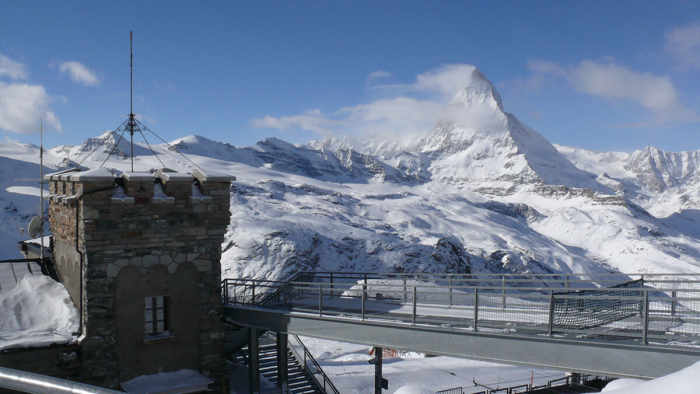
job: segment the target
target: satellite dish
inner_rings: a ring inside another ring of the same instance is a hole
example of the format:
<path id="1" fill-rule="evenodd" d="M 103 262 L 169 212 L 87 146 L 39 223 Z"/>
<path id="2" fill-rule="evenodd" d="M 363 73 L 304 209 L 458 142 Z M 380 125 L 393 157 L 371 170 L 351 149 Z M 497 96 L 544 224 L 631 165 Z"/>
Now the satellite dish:
<path id="1" fill-rule="evenodd" d="M 39 235 L 43 235 L 43 226 L 44 222 L 42 217 L 38 216 L 34 216 L 30 222 L 28 229 L 28 233 L 30 237 L 35 238 Z"/>

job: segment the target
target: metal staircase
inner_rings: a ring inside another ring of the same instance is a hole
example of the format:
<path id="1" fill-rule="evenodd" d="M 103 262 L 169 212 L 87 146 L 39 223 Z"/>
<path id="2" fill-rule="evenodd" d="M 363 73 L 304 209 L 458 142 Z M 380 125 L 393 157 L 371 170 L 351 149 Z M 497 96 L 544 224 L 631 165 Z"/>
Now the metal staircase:
<path id="1" fill-rule="evenodd" d="M 322 370 L 316 361 L 310 354 L 298 337 L 294 336 L 303 350 L 303 354 L 299 354 L 290 343 L 287 349 L 288 388 L 290 394 L 340 394 Z M 277 348 L 274 336 L 265 336 L 260 338 L 259 355 L 260 373 L 268 380 L 279 387 L 277 365 Z M 248 346 L 246 346 L 234 355 L 235 360 L 240 363 L 249 366 L 247 354 L 248 354 Z M 311 363 L 313 368 L 307 367 L 307 360 Z M 320 375 L 321 380 L 315 376 Z"/>

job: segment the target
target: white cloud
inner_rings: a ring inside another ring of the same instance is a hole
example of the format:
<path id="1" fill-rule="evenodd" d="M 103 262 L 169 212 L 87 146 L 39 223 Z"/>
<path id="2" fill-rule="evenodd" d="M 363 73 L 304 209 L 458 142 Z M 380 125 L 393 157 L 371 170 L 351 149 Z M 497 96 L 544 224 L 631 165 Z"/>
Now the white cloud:
<path id="1" fill-rule="evenodd" d="M 380 91 L 389 96 L 366 104 L 344 107 L 332 113 L 324 113 L 318 109 L 307 111 L 301 114 L 283 117 L 267 116 L 249 121 L 252 128 L 272 128 L 280 130 L 297 129 L 314 132 L 325 138 L 342 134 L 365 136 L 380 136 L 386 139 L 400 140 L 404 142 L 410 142 L 427 134 L 434 125 L 441 114 L 447 101 L 458 91 L 469 83 L 474 66 L 463 64 L 455 64 L 442 66 L 417 76 L 415 82 L 410 84 L 392 85 L 384 85 L 371 88 L 371 90 Z M 421 99 L 409 96 L 413 94 L 421 95 L 428 92 L 433 95 L 432 99 Z"/>
<path id="2" fill-rule="evenodd" d="M 19 83 L 15 83 L 9 84 L 0 82 L 0 129 L 4 129 L 15 133 L 24 134 L 35 133 L 39 131 L 39 120 L 43 117 L 44 123 L 57 131 L 62 131 L 60 121 L 50 109 L 51 98 L 47 93 L 44 87 L 40 85 L 31 85 Z"/>
<path id="3" fill-rule="evenodd" d="M 676 88 L 668 76 L 662 76 L 654 75 L 648 72 L 639 72 L 617 64 L 611 60 L 604 62 L 595 62 L 586 59 L 577 65 L 563 66 L 553 62 L 535 61 L 528 62 L 528 67 L 533 74 L 527 79 L 518 83 L 522 87 L 538 88 L 549 79 L 553 77 L 560 77 L 566 79 L 575 90 L 587 94 L 605 98 L 611 101 L 622 100 L 634 102 L 653 112 L 657 122 L 690 122 L 699 120 L 696 113 L 688 108 L 680 101 Z"/>
<path id="4" fill-rule="evenodd" d="M 670 55 L 681 66 L 686 67 L 690 66 L 700 68 L 700 21 L 689 25 L 672 29 L 665 34 L 665 40 L 664 51 Z"/>
<path id="5" fill-rule="evenodd" d="M 81 83 L 87 86 L 94 86 L 99 85 L 101 81 L 94 71 L 91 70 L 81 63 L 76 61 L 67 61 L 59 64 L 59 69 L 61 73 L 68 74 L 72 80 L 76 82 Z"/>
<path id="6" fill-rule="evenodd" d="M 381 70 L 376 71 L 372 72 L 366 77 L 366 84 L 369 86 L 374 81 L 378 79 L 387 78 L 391 78 L 393 75 L 389 72 Z"/>
<path id="7" fill-rule="evenodd" d="M 11 59 L 1 54 L 0 55 L 0 76 L 5 76 L 11 79 L 16 80 L 26 80 L 29 74 L 26 65 Z"/>

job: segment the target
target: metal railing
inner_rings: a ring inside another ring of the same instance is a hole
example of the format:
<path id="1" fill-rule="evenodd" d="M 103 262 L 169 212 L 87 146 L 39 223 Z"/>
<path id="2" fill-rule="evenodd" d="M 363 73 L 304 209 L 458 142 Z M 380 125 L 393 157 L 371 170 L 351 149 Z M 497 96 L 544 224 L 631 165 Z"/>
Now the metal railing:
<path id="1" fill-rule="evenodd" d="M 303 350 L 303 356 L 298 354 L 292 345 L 288 346 L 292 351 L 299 362 L 302 363 L 302 368 L 306 369 L 310 376 L 315 380 L 318 387 L 322 387 L 324 392 L 327 393 L 331 392 L 334 394 L 339 394 L 339 392 L 330 379 L 297 335 L 292 335 Z M 309 360 L 316 371 L 310 369 L 307 364 Z M 316 374 L 321 375 L 323 381 L 322 383 L 316 378 Z"/>
<path id="2" fill-rule="evenodd" d="M 21 392 L 41 394 L 77 394 L 81 393 L 88 394 L 117 394 L 122 392 L 99 387 L 33 373 L 21 371 L 0 367 L 0 388 L 4 388 Z"/>
<path id="3" fill-rule="evenodd" d="M 262 307 L 328 316 L 391 320 L 414 324 L 432 324 L 464 329 L 581 338 L 626 339 L 642 343 L 691 345 L 700 338 L 700 274 L 595 274 L 381 274 L 373 273 L 301 272 L 287 282 L 244 279 L 226 279 L 222 284 L 224 302 L 230 304 Z"/>
<path id="4" fill-rule="evenodd" d="M 579 386 L 589 387 L 586 385 L 596 381 L 606 383 L 611 381 L 614 379 L 607 377 L 603 377 L 595 375 L 580 375 L 580 383 L 575 383 L 571 376 L 568 376 L 548 381 L 547 383 L 542 385 L 524 384 L 515 386 L 493 389 L 489 389 L 477 392 L 473 392 L 472 394 L 521 394 L 558 387 L 573 386 Z M 435 392 L 435 394 L 462 394 L 466 392 L 463 387 L 457 387 L 453 388 Z M 592 390 L 596 390 L 595 388 L 591 388 Z"/>

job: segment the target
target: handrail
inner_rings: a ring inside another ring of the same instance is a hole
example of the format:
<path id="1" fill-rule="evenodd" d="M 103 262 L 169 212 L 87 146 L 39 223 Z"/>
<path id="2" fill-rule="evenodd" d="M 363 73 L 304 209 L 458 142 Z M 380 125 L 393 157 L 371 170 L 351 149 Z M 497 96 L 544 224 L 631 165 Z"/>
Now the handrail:
<path id="1" fill-rule="evenodd" d="M 327 387 L 335 394 L 339 394 L 339 392 L 332 382 L 315 359 L 297 335 L 292 335 L 298 343 L 302 348 L 304 352 L 304 360 L 310 360 L 318 373 L 320 373 L 324 381 L 322 386 L 321 385 L 316 378 L 314 373 L 307 367 L 305 362 L 303 366 L 307 371 L 311 377 L 315 380 L 319 387 L 324 387 L 323 388 L 326 393 L 328 392 Z M 299 361 L 302 361 L 292 346 L 289 346 Z"/>
<path id="2" fill-rule="evenodd" d="M 0 388 L 4 388 L 28 393 L 43 394 L 118 394 L 122 392 L 113 390 L 89 385 L 48 376 L 6 368 L 0 367 Z"/>

